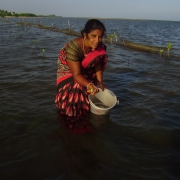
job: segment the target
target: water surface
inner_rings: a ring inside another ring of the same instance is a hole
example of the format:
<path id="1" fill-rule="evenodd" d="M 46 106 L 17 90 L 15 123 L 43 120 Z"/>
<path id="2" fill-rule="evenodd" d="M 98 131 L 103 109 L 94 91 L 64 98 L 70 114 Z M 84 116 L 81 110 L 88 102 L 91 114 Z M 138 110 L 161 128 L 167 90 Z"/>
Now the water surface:
<path id="1" fill-rule="evenodd" d="M 179 83 L 180 79 L 180 59 L 173 57 L 169 59 L 155 54 L 143 53 L 120 47 L 107 45 L 107 50 L 109 57 L 107 68 L 104 75 L 104 81 L 108 88 L 116 94 L 120 103 L 111 110 L 108 116 L 98 116 L 91 114 L 89 121 L 94 131 L 90 133 L 73 133 L 63 125 L 54 103 L 56 91 L 56 74 L 58 50 L 70 39 L 75 38 L 60 33 L 29 27 L 18 26 L 14 23 L 23 19 L 17 18 L 12 18 L 10 23 L 0 22 L 0 118 L 0 179 L 110 179 L 176 179 L 180 178 L 179 172 L 180 164 L 180 87 Z M 137 42 L 157 46 L 165 46 L 169 41 L 173 43 L 173 53 L 180 54 L 180 30 L 180 22 L 127 20 L 102 20 L 106 26 L 108 33 L 114 32 L 120 37 Z M 87 19 L 71 18 L 30 18 L 23 21 L 39 23 L 49 26 L 53 24 L 59 28 L 67 28 L 69 20 L 73 30 L 80 31 Z M 44 55 L 41 49 L 45 50 Z"/>

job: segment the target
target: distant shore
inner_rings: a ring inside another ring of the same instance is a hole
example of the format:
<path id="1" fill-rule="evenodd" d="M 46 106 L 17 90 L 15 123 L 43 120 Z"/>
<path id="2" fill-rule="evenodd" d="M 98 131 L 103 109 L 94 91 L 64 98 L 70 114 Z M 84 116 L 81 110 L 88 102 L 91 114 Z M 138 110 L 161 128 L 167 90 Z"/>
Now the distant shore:
<path id="1" fill-rule="evenodd" d="M 21 16 L 15 17 L 17 16 L 6 16 L 4 17 L 0 17 L 1 18 L 45 18 L 43 17 L 53 18 L 49 16 L 41 16 L 33 17 Z M 61 16 L 54 16 L 56 17 L 60 17 L 61 19 Z"/>
<path id="2" fill-rule="evenodd" d="M 42 18 L 40 17 L 33 17 L 21 16 L 15 17 L 17 16 L 6 16 L 4 17 L 0 17 L 1 18 Z"/>
<path id="3" fill-rule="evenodd" d="M 32 16 L 31 17 L 25 16 L 17 16 L 19 17 L 13 16 L 7 16 L 1 17 L 0 15 L 0 18 L 3 18 L 1 19 L 6 18 L 76 18 L 87 19 L 91 19 L 95 17 L 70 17 L 54 16 L 34 16 L 36 17 Z M 136 19 L 120 18 L 100 18 L 96 17 L 97 19 L 106 20 L 123 20 L 136 21 L 136 20 L 144 22 L 149 21 L 171 21 L 169 20 L 161 20 L 145 19 Z M 178 20 L 177 22 L 179 22 Z"/>

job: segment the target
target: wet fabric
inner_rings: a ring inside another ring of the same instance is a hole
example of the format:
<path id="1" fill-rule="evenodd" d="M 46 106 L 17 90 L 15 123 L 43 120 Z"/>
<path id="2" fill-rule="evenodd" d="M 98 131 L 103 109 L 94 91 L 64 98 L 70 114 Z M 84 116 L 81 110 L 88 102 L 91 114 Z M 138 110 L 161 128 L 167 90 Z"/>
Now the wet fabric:
<path id="1" fill-rule="evenodd" d="M 83 86 L 76 82 L 69 69 L 67 65 L 66 58 L 66 53 L 65 48 L 64 48 L 60 50 L 59 55 L 58 61 L 57 80 L 57 92 L 55 100 L 55 103 L 59 110 L 60 115 L 67 116 L 65 124 L 69 126 L 75 126 L 80 119 L 84 118 L 84 115 L 88 115 L 90 111 L 90 104 L 88 99 L 88 95 L 86 87 Z M 107 55 L 104 46 L 100 46 L 95 50 L 89 53 L 84 59 L 80 60 L 81 62 L 81 71 L 82 75 L 90 81 L 97 85 L 97 81 L 96 77 L 95 66 L 98 62 L 102 62 L 103 72 L 105 68 L 107 63 Z M 86 124 L 85 122 L 81 122 L 81 125 Z M 75 123 L 71 122 L 75 121 Z M 67 47 L 67 45 L 64 46 Z"/>

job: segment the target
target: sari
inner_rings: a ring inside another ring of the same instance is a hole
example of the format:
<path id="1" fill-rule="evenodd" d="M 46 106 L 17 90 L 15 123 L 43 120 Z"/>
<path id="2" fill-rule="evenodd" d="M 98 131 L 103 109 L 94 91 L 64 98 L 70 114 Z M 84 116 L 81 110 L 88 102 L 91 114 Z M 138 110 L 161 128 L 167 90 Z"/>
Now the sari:
<path id="1" fill-rule="evenodd" d="M 77 119 L 85 115 L 88 115 L 90 111 L 90 105 L 88 97 L 88 93 L 86 87 L 83 86 L 76 82 L 68 66 L 67 67 L 66 56 L 66 47 L 68 46 L 67 44 L 59 51 L 58 62 L 57 79 L 56 83 L 57 87 L 57 93 L 55 99 L 55 103 L 57 107 L 59 110 L 60 115 L 64 115 L 70 117 L 74 117 Z M 103 43 L 94 50 L 83 56 L 79 53 L 79 59 L 81 63 L 81 74 L 88 80 L 96 85 L 97 85 L 97 82 L 95 68 L 96 63 L 101 62 L 102 64 L 103 73 L 106 67 L 108 57 L 106 53 L 106 47 Z M 80 51 L 84 54 L 79 46 Z"/>

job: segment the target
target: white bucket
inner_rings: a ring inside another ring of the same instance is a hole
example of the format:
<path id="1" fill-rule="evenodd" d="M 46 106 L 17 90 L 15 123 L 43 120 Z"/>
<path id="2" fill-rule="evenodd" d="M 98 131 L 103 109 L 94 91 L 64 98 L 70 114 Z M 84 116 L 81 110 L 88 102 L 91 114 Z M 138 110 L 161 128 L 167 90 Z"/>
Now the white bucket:
<path id="1" fill-rule="evenodd" d="M 108 89 L 104 89 L 104 91 L 101 91 L 103 90 L 99 88 L 99 92 L 94 95 L 94 96 L 89 94 L 88 96 L 90 104 L 90 111 L 95 114 L 100 115 L 104 115 L 108 114 L 110 109 L 114 107 L 115 105 L 119 103 L 119 100 L 118 102 L 117 98 L 113 92 Z"/>

